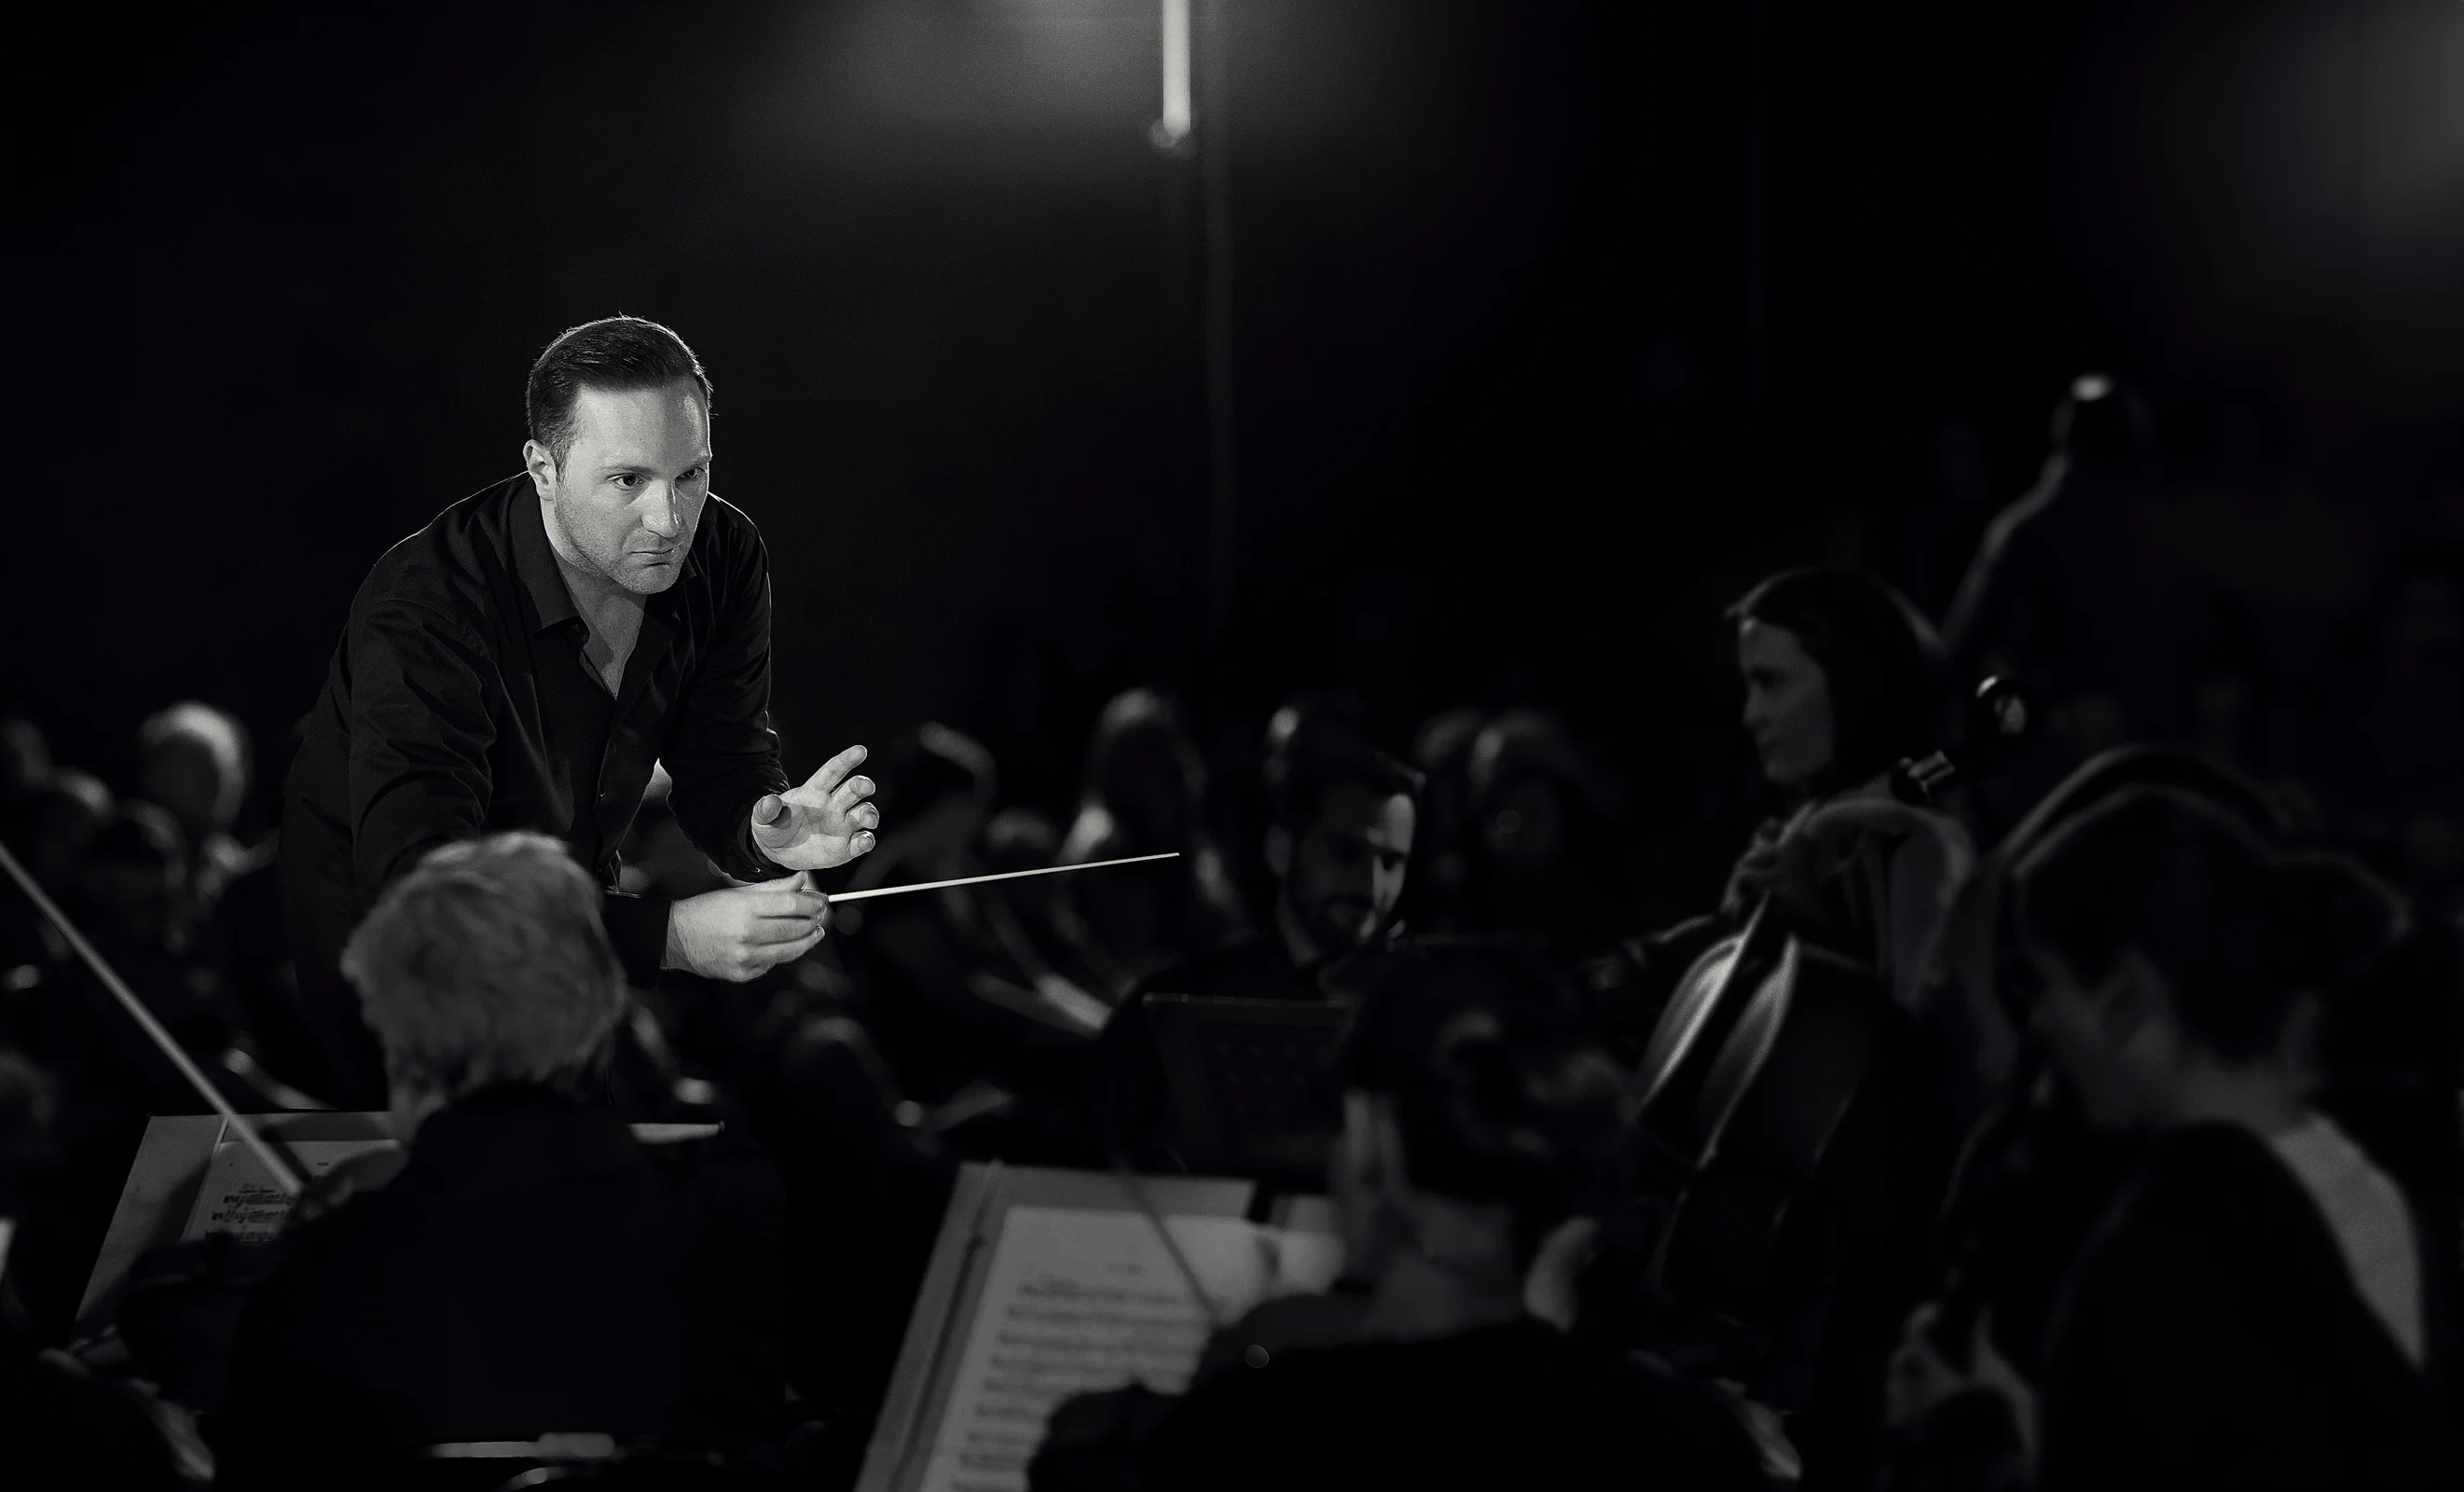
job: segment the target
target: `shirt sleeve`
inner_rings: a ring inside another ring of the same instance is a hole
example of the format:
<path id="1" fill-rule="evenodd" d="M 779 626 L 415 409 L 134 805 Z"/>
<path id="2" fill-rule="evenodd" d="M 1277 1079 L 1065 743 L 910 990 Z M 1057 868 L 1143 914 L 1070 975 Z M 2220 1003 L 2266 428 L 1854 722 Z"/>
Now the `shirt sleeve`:
<path id="1" fill-rule="evenodd" d="M 788 789 L 778 736 L 770 723 L 772 595 L 766 548 L 757 537 L 751 538 L 720 607 L 715 636 L 688 684 L 661 759 L 674 783 L 671 801 L 680 827 L 721 871 L 739 880 L 773 880 L 790 873 L 761 854 L 751 839 L 750 811 L 762 796 Z"/>
<path id="2" fill-rule="evenodd" d="M 370 905 L 386 885 L 437 845 L 476 835 L 485 824 L 494 797 L 489 753 L 498 732 L 486 700 L 495 665 L 478 640 L 448 618 L 415 604 L 392 603 L 377 608 L 356 630 L 349 646 L 352 679 L 348 788 L 355 876 L 362 903 Z"/>

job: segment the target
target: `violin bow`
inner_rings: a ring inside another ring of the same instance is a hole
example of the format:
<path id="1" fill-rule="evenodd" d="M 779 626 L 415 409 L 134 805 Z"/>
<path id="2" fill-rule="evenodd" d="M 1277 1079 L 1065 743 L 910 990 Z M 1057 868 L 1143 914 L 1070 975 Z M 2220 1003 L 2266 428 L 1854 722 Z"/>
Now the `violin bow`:
<path id="1" fill-rule="evenodd" d="M 0 843 L 0 864 L 153 1042 L 262 1163 L 286 1197 L 297 1197 L 302 1190 L 301 1180 L 216 1088 L 153 1014 L 95 949 L 8 848 Z"/>

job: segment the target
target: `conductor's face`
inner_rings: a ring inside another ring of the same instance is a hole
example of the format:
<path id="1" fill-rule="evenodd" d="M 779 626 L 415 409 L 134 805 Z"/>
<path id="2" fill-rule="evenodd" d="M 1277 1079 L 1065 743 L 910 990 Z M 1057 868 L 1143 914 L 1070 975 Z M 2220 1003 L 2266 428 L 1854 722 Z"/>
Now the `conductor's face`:
<path id="1" fill-rule="evenodd" d="M 640 595 L 665 591 L 679 576 L 709 494 L 710 448 L 708 414 L 696 385 L 681 380 L 659 389 L 625 390 L 581 388 L 575 403 L 572 440 L 561 460 L 535 440 L 525 447 L 529 469 L 541 498 L 544 523 L 553 547 L 565 563 Z"/>

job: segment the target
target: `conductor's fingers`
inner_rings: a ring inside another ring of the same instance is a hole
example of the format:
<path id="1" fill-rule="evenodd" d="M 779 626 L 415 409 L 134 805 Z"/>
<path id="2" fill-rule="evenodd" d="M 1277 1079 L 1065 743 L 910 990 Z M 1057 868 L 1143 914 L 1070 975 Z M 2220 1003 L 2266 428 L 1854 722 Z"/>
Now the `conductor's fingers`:
<path id="1" fill-rule="evenodd" d="M 827 904 L 827 898 L 817 892 L 766 892 L 751 906 L 752 920 L 761 922 L 807 923 L 824 915 Z"/>
<path id="2" fill-rule="evenodd" d="M 827 793 L 838 788 L 846 777 L 866 760 L 868 755 L 866 747 L 858 745 L 847 748 L 830 759 L 809 778 L 806 787 Z"/>
<path id="3" fill-rule="evenodd" d="M 825 937 L 826 927 L 817 924 L 810 931 L 784 944 L 768 946 L 765 949 L 765 956 L 772 958 L 772 967 L 800 958 L 814 948 Z"/>
<path id="4" fill-rule="evenodd" d="M 826 929 L 826 917 L 807 918 L 757 918 L 745 924 L 743 939 L 747 944 L 773 950 L 781 946 L 818 937 Z"/>
<path id="5" fill-rule="evenodd" d="M 830 794 L 828 801 L 830 807 L 844 811 L 865 800 L 878 790 L 874 780 L 865 774 L 856 774 L 846 779 Z"/>

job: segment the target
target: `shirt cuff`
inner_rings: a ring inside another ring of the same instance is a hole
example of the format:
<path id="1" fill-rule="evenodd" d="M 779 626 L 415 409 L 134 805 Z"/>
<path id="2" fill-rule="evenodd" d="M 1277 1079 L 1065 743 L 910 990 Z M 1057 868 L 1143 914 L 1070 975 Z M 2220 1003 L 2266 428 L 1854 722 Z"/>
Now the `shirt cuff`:
<path id="1" fill-rule="evenodd" d="M 778 863 L 765 854 L 754 836 L 751 812 L 759 798 L 746 802 L 737 837 L 737 850 L 743 860 L 742 870 L 747 873 L 737 874 L 737 879 L 755 882 L 781 879 L 796 873 Z"/>
<path id="2" fill-rule="evenodd" d="M 664 958 L 672 902 L 669 898 L 607 891 L 603 894 L 603 922 L 629 984 L 638 990 L 655 987 Z"/>

